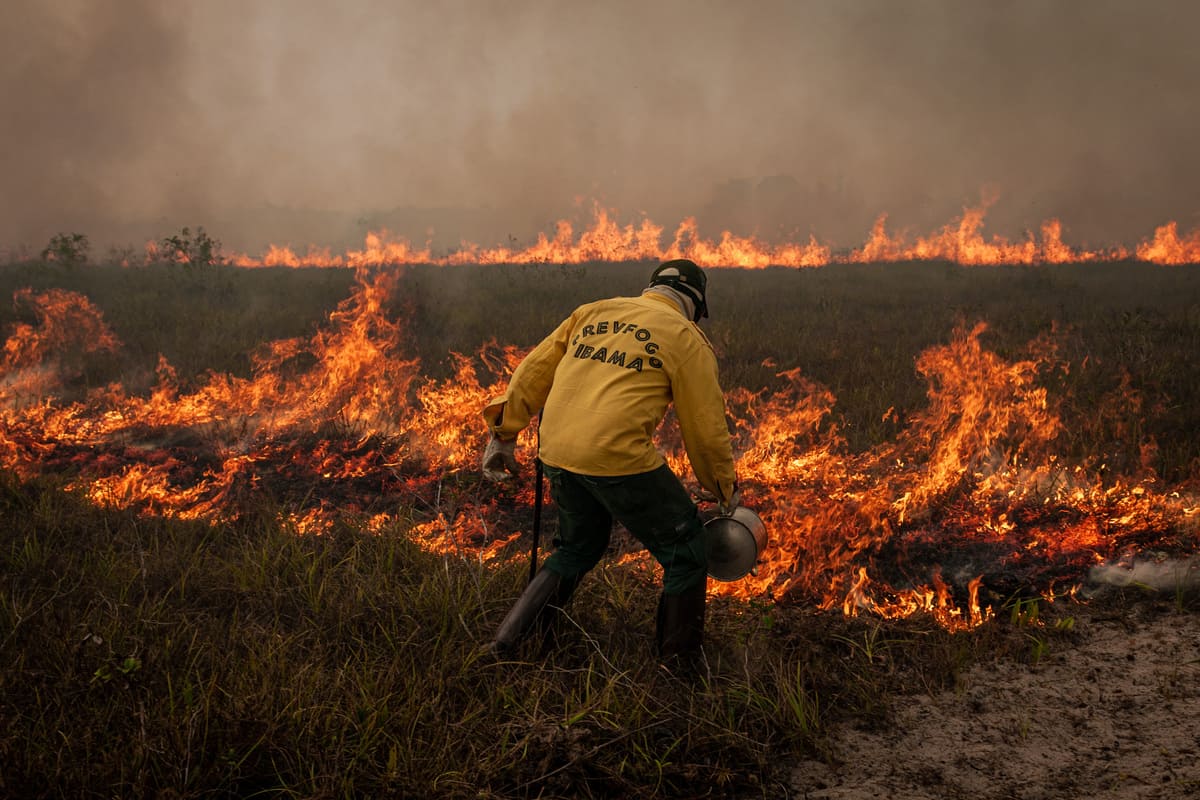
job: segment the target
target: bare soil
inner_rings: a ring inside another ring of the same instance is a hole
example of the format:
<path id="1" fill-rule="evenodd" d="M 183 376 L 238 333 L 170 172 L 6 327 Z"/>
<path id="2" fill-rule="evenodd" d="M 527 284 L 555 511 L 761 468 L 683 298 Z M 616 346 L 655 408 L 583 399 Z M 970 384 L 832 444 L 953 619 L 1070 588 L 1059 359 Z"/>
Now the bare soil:
<path id="1" fill-rule="evenodd" d="M 863 731 L 849 724 L 831 730 L 832 762 L 804 760 L 791 773 L 792 797 L 852 800 L 860 798 L 1019 798 L 1023 800 L 1054 800 L 1070 798 L 1149 798 L 1171 800 L 1200 797 L 1200 614 L 1162 602 L 1115 609 L 1073 607 L 1074 625 L 1069 639 L 1056 638 L 1029 665 L 1007 661 L 971 667 L 952 690 L 900 699 L 890 724 L 883 730 Z"/>

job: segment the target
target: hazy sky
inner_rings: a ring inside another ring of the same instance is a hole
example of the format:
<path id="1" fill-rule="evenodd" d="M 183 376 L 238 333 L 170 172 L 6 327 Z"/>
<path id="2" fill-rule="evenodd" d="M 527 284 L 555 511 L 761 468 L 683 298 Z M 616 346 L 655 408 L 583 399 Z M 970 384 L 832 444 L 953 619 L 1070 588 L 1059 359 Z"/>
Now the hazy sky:
<path id="1" fill-rule="evenodd" d="M 56 230 L 81 230 L 96 239 L 136 242 L 200 223 L 229 244 L 256 249 L 269 239 L 338 244 L 377 224 L 494 244 L 509 234 L 525 240 L 560 217 L 582 216 L 593 198 L 633 222 L 644 212 L 671 229 L 683 216 L 696 215 L 706 236 L 725 227 L 770 238 L 810 234 L 841 245 L 859 245 L 878 213 L 922 233 L 941 225 L 987 194 L 996 195 L 987 230 L 1011 236 L 1057 215 L 1071 243 L 1135 242 L 1171 218 L 1188 230 L 1200 224 L 1200 3 L 1181 1 L 887 0 L 680 2 L 269 0 L 6 0 L 0 27 L 0 176 L 0 244 L 40 246 Z"/>

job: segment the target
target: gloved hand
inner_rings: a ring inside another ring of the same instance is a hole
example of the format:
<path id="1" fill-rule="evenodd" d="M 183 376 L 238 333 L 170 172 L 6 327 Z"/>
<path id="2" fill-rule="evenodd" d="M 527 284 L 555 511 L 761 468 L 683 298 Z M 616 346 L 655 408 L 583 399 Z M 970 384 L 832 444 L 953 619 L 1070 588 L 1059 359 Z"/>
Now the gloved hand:
<path id="1" fill-rule="evenodd" d="M 489 441 L 484 452 L 482 462 L 482 470 L 484 477 L 493 482 L 502 482 L 518 474 L 520 466 L 515 457 L 515 441 L 503 442 L 492 436 Z"/>
<path id="2" fill-rule="evenodd" d="M 729 498 L 724 502 L 718 504 L 719 513 L 725 516 L 731 515 L 740 504 L 740 491 L 735 485 Z"/>

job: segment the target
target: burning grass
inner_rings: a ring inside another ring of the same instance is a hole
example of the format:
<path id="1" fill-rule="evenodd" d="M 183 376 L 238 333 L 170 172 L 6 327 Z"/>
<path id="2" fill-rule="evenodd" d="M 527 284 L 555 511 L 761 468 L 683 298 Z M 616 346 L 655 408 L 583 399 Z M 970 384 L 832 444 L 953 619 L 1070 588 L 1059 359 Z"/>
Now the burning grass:
<path id="1" fill-rule="evenodd" d="M 950 685 L 965 665 L 1001 654 L 1031 660 L 1070 635 L 1071 605 L 1039 600 L 1069 592 L 1102 565 L 1130 576 L 1196 553 L 1200 374 L 1193 364 L 1200 336 L 1195 269 L 1106 264 L 992 269 L 899 264 L 799 271 L 722 271 L 713 277 L 713 326 L 747 501 L 765 516 L 774 539 L 758 577 L 716 587 L 710 628 L 711 674 L 693 690 L 665 678 L 649 658 L 654 575 L 631 543 L 581 588 L 574 634 L 545 660 L 484 666 L 473 653 L 520 588 L 533 487 L 488 487 L 477 476 L 482 399 L 498 391 L 516 359 L 579 301 L 640 287 L 646 269 L 628 265 L 446 267 L 337 273 L 332 271 L 12 266 L 0 272 L 19 301 L 7 315 L 0 450 L 4 471 L 3 627 L 0 719 L 7 791 L 48 794 L 179 792 L 497 796 L 686 793 L 697 785 L 723 793 L 771 790 L 773 755 L 826 752 L 825 729 L 842 717 L 882 725 L 896 695 Z M 667 425 L 659 445 L 682 470 L 682 451 Z M 1191 573 L 1176 581 L 1177 605 L 1190 604 Z"/>
<path id="2" fill-rule="evenodd" d="M 567 285 L 588 273 L 488 267 L 454 271 L 360 270 L 352 290 L 309 334 L 260 342 L 250 353 L 246 374 L 211 370 L 187 377 L 160 355 L 154 380 L 143 393 L 115 381 L 89 386 L 87 367 L 98 353 L 111 360 L 122 340 L 86 296 L 59 288 L 17 291 L 18 307 L 32 309 L 33 321 L 17 323 L 5 352 L 3 465 L 23 478 L 63 475 L 69 489 L 99 504 L 186 519 L 237 520 L 267 497 L 281 509 L 281 518 L 303 532 L 321 532 L 349 517 L 375 531 L 415 513 L 414 537 L 432 551 L 503 560 L 528 530 L 531 486 L 497 490 L 480 484 L 475 472 L 484 433 L 477 411 L 498 392 L 523 351 L 516 345 L 484 344 L 473 357 L 451 352 L 430 371 L 429 320 L 458 320 L 467 312 L 501 330 L 530 303 L 554 307 L 579 290 Z M 989 323 L 958 321 L 944 340 L 922 347 L 909 370 L 925 388 L 922 403 L 880 386 L 875 413 L 890 421 L 891 436 L 856 445 L 835 393 L 798 366 L 783 370 L 771 359 L 768 384 L 756 390 L 725 381 L 743 498 L 763 516 L 773 537 L 756 576 L 712 587 L 714 592 L 893 616 L 927 612 L 952 629 L 978 625 L 1004 595 L 1017 588 L 1050 598 L 1074 590 L 1090 568 L 1151 549 L 1182 557 L 1196 551 L 1195 448 L 1186 475 L 1168 482 L 1147 404 L 1179 402 L 1157 385 L 1150 361 L 1119 363 L 1121 379 L 1097 397 L 1087 382 L 1091 351 L 1078 360 L 1070 350 L 1091 345 L 1052 324 L 1022 344 L 988 346 Z M 760 335 L 713 326 L 723 360 L 737 365 Z M 513 305 L 470 302 L 481 278 L 508 284 Z M 673 425 L 660 431 L 659 447 L 681 475 L 688 471 Z M 851 360 L 859 340 L 841 334 L 824 343 Z M 236 273 L 214 269 L 206 280 L 224 287 Z M 778 360 L 793 343 L 781 337 L 772 341 Z M 1017 273 L 1019 281 L 1046 280 L 1046 273 Z M 737 286 L 726 295 L 713 293 L 736 309 Z M 771 274 L 776 285 L 801 273 Z M 448 306 L 432 307 L 440 291 Z"/>
<path id="3" fill-rule="evenodd" d="M 1157 227 L 1152 238 L 1143 239 L 1133 250 L 1119 245 L 1100 249 L 1076 248 L 1062 241 L 1062 223 L 1054 218 L 1043 221 L 1037 234 L 1028 231 L 1021 241 L 983 234 L 985 216 L 997 197 L 986 197 L 979 206 L 964 208 L 961 216 L 926 236 L 913 236 L 910 231 L 888 232 L 886 215 L 879 216 L 862 246 L 841 252 L 809 235 L 808 241 L 786 241 L 773 245 L 754 236 L 740 236 L 725 230 L 716 240 L 703 237 L 694 218 L 683 219 L 669 237 L 664 237 L 664 227 L 645 217 L 637 224 L 619 224 L 617 212 L 593 202 L 590 221 L 577 235 L 572 221 L 560 218 L 552 236 L 541 232 L 534 243 L 524 247 L 488 247 L 466 242 L 452 252 L 441 254 L 384 231 L 372 231 L 366 235 L 363 248 L 335 255 L 328 249 L 311 246 L 301 255 L 286 246 L 273 245 L 259 257 L 236 253 L 231 262 L 244 267 L 285 266 L 351 267 L 407 264 L 474 265 L 521 264 L 578 264 L 590 262 L 645 262 L 687 258 L 707 267 L 765 268 L 770 266 L 813 267 L 835 264 L 942 260 L 969 265 L 1088 263 L 1132 258 L 1159 264 L 1185 264 L 1200 261 L 1200 229 L 1181 234 L 1174 220 Z M 192 248 L 179 248 L 177 237 L 165 241 L 167 251 L 186 255 Z M 147 249 L 147 258 L 161 258 L 164 253 L 152 242 Z"/>

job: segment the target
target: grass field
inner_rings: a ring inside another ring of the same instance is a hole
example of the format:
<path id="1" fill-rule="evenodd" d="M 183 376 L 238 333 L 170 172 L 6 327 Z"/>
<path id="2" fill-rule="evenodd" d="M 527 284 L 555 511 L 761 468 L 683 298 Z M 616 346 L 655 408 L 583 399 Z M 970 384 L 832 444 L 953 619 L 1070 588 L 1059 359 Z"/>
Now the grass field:
<path id="1" fill-rule="evenodd" d="M 830 757 L 825 732 L 836 722 L 886 728 L 895 705 L 911 694 L 952 687 L 970 665 L 1008 659 L 1027 664 L 1073 643 L 1072 607 L 1058 603 L 1033 614 L 1028 599 L 967 633 L 949 633 L 929 619 L 848 618 L 803 607 L 713 600 L 708 631 L 710 672 L 695 686 L 667 676 L 650 657 L 655 589 L 641 569 L 605 564 L 582 588 L 571 613 L 578 626 L 551 652 L 500 665 L 481 662 L 474 653 L 521 587 L 525 565 L 496 566 L 423 552 L 406 538 L 411 516 L 374 535 L 344 523 L 325 536 L 299 536 L 282 526 L 270 502 L 230 523 L 170 520 L 92 506 L 65 492 L 54 475 L 23 483 L 6 474 L 0 487 L 0 659 L 0 792 L 13 796 L 261 796 L 338 797 L 777 796 L 785 763 L 799 756 Z M 727 388 L 772 386 L 793 367 L 837 396 L 834 419 L 852 449 L 864 450 L 894 438 L 925 400 L 929 385 L 913 369 L 918 356 L 960 327 L 986 321 L 985 346 L 1007 358 L 1048 335 L 1064 368 L 1046 376 L 1047 389 L 1064 400 L 1065 452 L 1104 460 L 1117 475 L 1156 443 L 1153 468 L 1165 486 L 1195 492 L 1200 471 L 1200 269 L 1131 263 L 987 268 L 917 263 L 799 270 L 711 271 L 709 331 Z M 252 354 L 264 341 L 311 334 L 352 288 L 353 274 L 343 270 L 130 268 L 30 263 L 0 267 L 0 294 L 61 287 L 87 295 L 124 345 L 115 355 L 87 362 L 69 388 L 78 395 L 120 379 L 132 392 L 149 389 L 161 353 L 187 383 L 201 383 L 209 372 L 249 375 Z M 471 353 L 490 340 L 530 347 L 580 301 L 639 291 L 651 265 L 408 267 L 389 302 L 425 375 L 451 376 L 450 352 Z M 1196 597 L 1183 593 L 1152 601 L 1172 613 L 1196 611 Z M 32 319 L 19 303 L 0 307 L 0 330 Z M 1106 603 L 1144 602 L 1133 590 Z"/>

